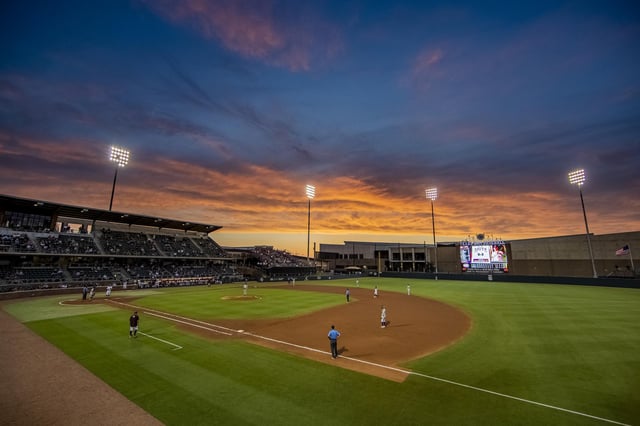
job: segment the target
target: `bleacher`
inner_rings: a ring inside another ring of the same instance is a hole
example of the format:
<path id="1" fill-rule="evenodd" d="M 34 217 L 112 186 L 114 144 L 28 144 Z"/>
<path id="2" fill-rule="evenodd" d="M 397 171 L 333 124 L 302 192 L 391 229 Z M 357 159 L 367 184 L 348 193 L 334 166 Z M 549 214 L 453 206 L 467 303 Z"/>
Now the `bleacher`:
<path id="1" fill-rule="evenodd" d="M 79 234 L 53 233 L 46 236 L 40 236 L 36 237 L 38 250 L 39 252 L 57 254 L 99 254 L 100 252 L 98 247 L 92 236 Z"/>
<path id="2" fill-rule="evenodd" d="M 68 271 L 70 275 L 70 281 L 75 283 L 80 282 L 99 282 L 103 281 L 107 282 L 115 280 L 117 278 L 114 272 L 114 269 L 119 269 L 112 266 L 96 265 L 92 266 L 69 266 Z"/>
<path id="3" fill-rule="evenodd" d="M 303 267 L 308 265 L 303 261 L 285 251 L 275 249 L 271 247 L 263 246 L 253 248 L 253 253 L 258 259 L 258 265 L 264 268 L 283 267 Z"/>
<path id="4" fill-rule="evenodd" d="M 103 229 L 97 236 L 99 242 L 103 249 L 104 255 L 113 255 L 140 256 L 144 257 L 155 256 L 160 256 L 161 254 L 153 241 L 148 234 L 140 232 L 129 232 L 117 231 L 109 229 Z"/>
<path id="5" fill-rule="evenodd" d="M 243 280 L 247 276 L 262 278 L 272 272 L 280 274 L 290 271 L 292 275 L 308 274 L 311 270 L 307 264 L 285 252 L 267 248 L 258 248 L 247 256 L 233 256 L 210 238 L 209 234 L 221 228 L 220 226 L 81 207 L 0 195 L 0 292 L 75 287 L 89 285 L 114 285 L 128 283 L 135 287 L 206 284 Z M 243 274 L 239 273 L 235 264 L 241 260 Z"/>
<path id="6" fill-rule="evenodd" d="M 166 256 L 177 257 L 203 257 L 204 255 L 201 249 L 192 242 L 190 238 L 167 235 L 154 235 L 153 238 L 155 242 L 160 249 Z"/>
<path id="7" fill-rule="evenodd" d="M 232 267 L 220 263 L 220 258 L 232 259 L 209 237 L 194 237 L 198 245 L 190 237 L 140 232 L 129 232 L 104 228 L 94 233 L 52 232 L 35 231 L 31 232 L 20 232 L 0 227 L 0 253 L 4 253 L 0 273 L 0 292 L 26 290 L 76 287 L 86 285 L 107 285 L 125 282 L 136 283 L 140 286 L 190 285 L 222 282 L 226 273 L 235 274 Z"/>
<path id="8" fill-rule="evenodd" d="M 200 248 L 205 256 L 210 257 L 228 257 L 228 255 L 215 241 L 208 237 L 202 237 L 198 238 L 191 238 Z"/>
<path id="9" fill-rule="evenodd" d="M 32 242 L 27 233 L 23 232 L 13 232 L 10 230 L 4 230 L 0 235 L 0 252 L 11 252 L 32 253 L 37 251 L 36 245 Z"/>
<path id="10" fill-rule="evenodd" d="M 134 280 L 153 280 L 172 277 L 171 273 L 167 271 L 164 267 L 150 264 L 145 262 L 146 263 L 140 263 L 129 266 L 126 268 L 126 272 L 129 277 Z"/>
<path id="11" fill-rule="evenodd" d="M 49 284 L 63 283 L 65 280 L 64 272 L 62 269 L 54 267 L 23 267 L 14 269 L 11 275 L 6 278 L 9 284 L 18 285 L 27 284 L 27 285 L 40 283 Z"/>
<path id="12" fill-rule="evenodd" d="M 269 279 L 305 278 L 315 273 L 315 267 L 304 259 L 292 255 L 285 251 L 275 249 L 270 246 L 257 246 L 250 250 L 251 258 L 251 262 L 255 262 L 255 267 L 260 269 Z"/>

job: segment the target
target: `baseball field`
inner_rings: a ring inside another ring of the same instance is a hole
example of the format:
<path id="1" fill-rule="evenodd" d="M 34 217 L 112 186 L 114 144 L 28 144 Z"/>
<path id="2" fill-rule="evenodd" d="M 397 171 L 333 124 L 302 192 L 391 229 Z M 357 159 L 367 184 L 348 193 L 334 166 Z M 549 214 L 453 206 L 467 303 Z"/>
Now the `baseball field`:
<path id="1" fill-rule="evenodd" d="M 355 279 L 250 285 L 245 296 L 240 284 L 114 292 L 109 299 L 100 293 L 94 301 L 82 301 L 80 294 L 14 300 L 2 302 L 0 409 L 7 424 L 70 424 L 265 425 L 323 425 L 337 422 L 346 425 L 422 425 L 426 424 L 487 425 L 505 424 L 538 425 L 640 424 L 640 292 L 636 289 L 538 284 L 361 278 L 357 286 Z M 327 335 L 332 323 L 340 332 L 338 359 L 331 359 Z M 135 310 L 141 316 L 138 337 L 129 338 L 129 317 Z M 383 304 L 387 311 L 388 327 L 381 328 L 380 313 Z M 345 288 L 351 289 L 350 302 L 346 303 Z M 373 298 L 374 286 L 380 295 Z"/>

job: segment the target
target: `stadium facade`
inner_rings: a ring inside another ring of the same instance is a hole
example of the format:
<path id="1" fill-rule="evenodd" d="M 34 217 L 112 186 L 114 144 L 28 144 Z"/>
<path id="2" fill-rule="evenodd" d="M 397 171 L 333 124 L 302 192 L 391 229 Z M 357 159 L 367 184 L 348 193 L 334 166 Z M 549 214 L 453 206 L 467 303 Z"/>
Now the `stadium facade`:
<path id="1" fill-rule="evenodd" d="M 421 272 L 435 274 L 437 268 L 438 275 L 481 274 L 509 274 L 515 276 L 593 277 L 593 264 L 599 277 L 631 278 L 640 276 L 640 261 L 632 251 L 635 246 L 640 254 L 640 231 L 608 234 L 590 234 L 594 257 L 592 265 L 585 234 L 548 237 L 505 241 L 501 240 L 476 240 L 438 243 L 437 252 L 433 244 L 419 244 L 346 241 L 342 244 L 320 244 L 316 257 L 325 269 L 348 273 Z M 480 248 L 486 248 L 487 261 L 473 262 L 473 252 L 477 250 L 480 256 Z M 501 252 L 499 258 L 494 260 L 492 250 L 498 248 Z"/>

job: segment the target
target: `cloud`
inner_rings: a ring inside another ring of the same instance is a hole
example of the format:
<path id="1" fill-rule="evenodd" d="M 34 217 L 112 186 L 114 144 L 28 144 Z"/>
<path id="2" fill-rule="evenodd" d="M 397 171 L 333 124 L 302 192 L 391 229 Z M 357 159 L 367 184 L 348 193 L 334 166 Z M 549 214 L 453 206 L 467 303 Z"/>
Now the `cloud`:
<path id="1" fill-rule="evenodd" d="M 305 234 L 307 223 L 307 200 L 304 194 L 304 184 L 316 184 L 317 191 L 311 207 L 313 233 L 379 234 L 378 240 L 388 239 L 390 235 L 410 235 L 414 243 L 431 239 L 430 205 L 424 197 L 425 182 L 405 178 L 403 191 L 393 185 L 375 185 L 364 178 L 334 174 L 317 179 L 296 177 L 292 170 L 247 164 L 243 168 L 223 170 L 180 159 L 139 152 L 119 175 L 114 204 L 114 210 L 222 225 L 225 229 L 213 235 L 214 239 L 228 232 Z M 566 191 L 556 188 L 525 188 L 516 192 L 508 188 L 516 178 L 502 173 L 502 169 L 480 167 L 449 170 L 449 174 L 465 178 L 447 180 L 439 185 L 440 195 L 435 205 L 438 240 L 445 241 L 482 232 L 506 239 L 534 237 L 584 232 L 579 200 L 568 184 L 563 170 L 555 181 L 566 186 Z M 101 208 L 108 206 L 114 168 L 106 160 L 106 147 L 92 140 L 15 139 L 3 133 L 0 138 L 3 155 L 0 159 L 0 180 L 12 184 L 0 192 L 70 204 Z M 599 193 L 591 186 L 584 189 L 593 233 L 617 232 L 628 228 L 624 224 L 640 223 L 637 200 L 617 194 Z M 601 203 L 594 203 L 594 197 L 602 197 Z M 306 238 L 300 238 L 300 245 L 306 243 Z M 522 180 L 531 179 L 529 175 L 523 175 Z"/>
<path id="2" fill-rule="evenodd" d="M 441 79 L 444 75 L 444 71 L 439 67 L 445 56 L 444 51 L 440 48 L 425 48 L 415 56 L 409 73 L 408 82 L 411 86 L 420 90 L 428 90 L 431 86 L 434 80 Z"/>
<path id="3" fill-rule="evenodd" d="M 419 54 L 415 61 L 413 69 L 413 74 L 416 75 L 423 74 L 427 72 L 431 69 L 437 64 L 440 63 L 444 55 L 443 51 L 438 48 L 437 49 L 424 51 Z"/>
<path id="4" fill-rule="evenodd" d="M 157 14 L 174 23 L 189 26 L 204 38 L 217 40 L 227 49 L 237 53 L 244 57 L 260 60 L 272 66 L 283 67 L 293 71 L 309 71 L 316 60 L 330 59 L 342 51 L 342 42 L 337 28 L 298 6 L 295 10 L 311 14 L 303 18 L 291 15 L 289 20 L 282 18 L 284 8 L 294 5 L 282 6 L 276 2 L 265 0 L 224 0 L 218 1 L 196 0 L 140 0 Z"/>

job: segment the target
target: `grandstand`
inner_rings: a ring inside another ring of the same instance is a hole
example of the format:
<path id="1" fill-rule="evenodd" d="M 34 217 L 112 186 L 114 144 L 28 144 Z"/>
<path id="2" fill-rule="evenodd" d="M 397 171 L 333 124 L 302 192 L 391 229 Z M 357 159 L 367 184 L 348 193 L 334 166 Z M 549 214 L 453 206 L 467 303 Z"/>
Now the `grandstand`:
<path id="1" fill-rule="evenodd" d="M 306 258 L 299 257 L 282 250 L 278 250 L 270 246 L 256 246 L 240 248 L 227 249 L 227 252 L 241 260 L 241 264 L 246 266 L 248 271 L 260 271 L 261 276 L 256 277 L 257 279 L 266 278 L 270 280 L 287 280 L 291 278 L 307 278 L 311 275 L 317 274 L 316 267 L 308 263 Z"/>
<path id="2" fill-rule="evenodd" d="M 221 226 L 59 204 L 37 200 L 0 195 L 0 292 L 91 286 L 121 285 L 131 288 L 223 283 L 248 278 L 273 280 L 275 276 L 303 276 L 313 272 L 313 268 L 285 252 L 263 247 L 241 250 L 242 256 L 224 249 L 211 238 L 209 234 L 222 228 Z"/>

